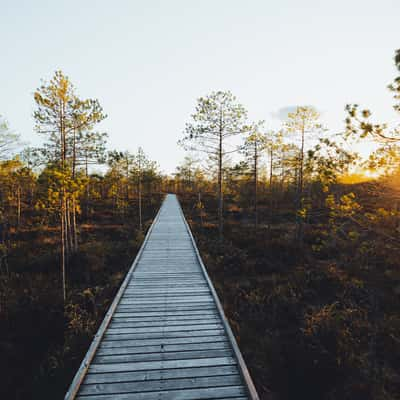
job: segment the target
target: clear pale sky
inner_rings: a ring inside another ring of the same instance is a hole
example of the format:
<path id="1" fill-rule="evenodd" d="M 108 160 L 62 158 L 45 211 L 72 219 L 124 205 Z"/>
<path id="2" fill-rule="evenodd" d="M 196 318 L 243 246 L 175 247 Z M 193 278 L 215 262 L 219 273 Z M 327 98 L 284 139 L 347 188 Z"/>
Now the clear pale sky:
<path id="1" fill-rule="evenodd" d="M 385 88 L 396 75 L 393 59 L 395 49 L 400 48 L 400 0 L 302 0 L 241 0 L 128 0 L 84 0 L 36 1 L 0 0 L 0 112 L 9 122 L 12 129 L 21 134 L 24 141 L 36 145 L 39 139 L 33 129 L 34 91 L 43 79 L 50 79 L 55 69 L 62 69 L 70 78 L 81 96 L 98 98 L 109 117 L 98 128 L 109 132 L 109 148 L 136 150 L 139 145 L 167 172 L 172 172 L 185 153 L 176 144 L 195 105 L 196 98 L 213 90 L 231 90 L 247 108 L 251 119 L 265 119 L 270 127 L 279 126 L 279 110 L 295 105 L 314 105 L 321 111 L 324 123 L 334 131 L 343 130 L 344 104 L 355 102 L 371 108 L 378 120 L 392 121 L 395 117 L 391 95 Z"/>

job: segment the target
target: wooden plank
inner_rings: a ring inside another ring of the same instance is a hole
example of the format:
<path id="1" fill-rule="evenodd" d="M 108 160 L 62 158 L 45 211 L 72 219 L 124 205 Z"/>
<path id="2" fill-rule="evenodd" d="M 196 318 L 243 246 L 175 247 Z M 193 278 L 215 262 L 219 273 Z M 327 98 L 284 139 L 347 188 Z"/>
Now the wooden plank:
<path id="1" fill-rule="evenodd" d="M 214 301 L 201 300 L 203 301 L 183 302 L 176 302 L 154 303 L 156 304 L 148 303 L 142 303 L 144 304 L 136 303 L 127 303 L 121 304 L 117 307 L 122 309 L 127 308 L 134 310 L 144 309 L 150 311 L 153 307 L 155 311 L 158 309 L 164 310 L 167 307 L 172 308 L 175 310 L 183 310 L 187 309 L 198 310 L 207 309 L 202 307 L 215 308 L 215 304 Z"/>
<path id="2" fill-rule="evenodd" d="M 180 283 L 176 282 L 172 285 L 164 283 L 143 283 L 132 285 L 129 288 L 127 295 L 134 293 L 138 291 L 158 292 L 165 293 L 163 292 L 184 291 L 190 291 L 191 289 L 196 290 L 208 290 L 208 287 L 204 283 L 200 284 L 200 283 L 196 284 L 190 283 Z"/>
<path id="3" fill-rule="evenodd" d="M 186 253 L 180 252 L 171 251 L 160 253 L 156 253 L 150 254 L 150 251 L 146 251 L 146 253 L 143 258 L 144 264 L 150 264 L 154 265 L 155 261 L 157 264 L 170 263 L 175 269 L 179 265 L 173 262 L 177 260 L 179 261 L 183 261 L 191 265 L 194 269 L 199 270 L 198 265 L 196 265 L 196 257 L 192 250 Z M 184 266 L 187 264 L 182 264 L 180 265 Z"/>
<path id="4" fill-rule="evenodd" d="M 119 372 L 118 374 L 112 373 L 98 373 L 88 374 L 84 384 L 112 383 L 123 382 L 137 382 L 151 380 L 157 380 L 162 379 L 166 380 L 170 379 L 189 378 L 193 378 L 207 376 L 222 376 L 236 374 L 238 368 L 234 365 L 229 365 L 227 366 L 212 366 L 177 369 L 148 370 L 142 371 Z"/>
<path id="5" fill-rule="evenodd" d="M 181 315 L 177 314 L 170 316 L 162 314 L 155 316 L 149 316 L 145 314 L 134 314 L 134 315 L 127 313 L 123 314 L 114 315 L 112 321 L 116 323 L 144 323 L 148 322 L 156 324 L 160 323 L 165 324 L 178 322 L 181 321 L 185 323 L 190 321 L 194 321 L 193 323 L 197 323 L 195 321 L 214 320 L 219 320 L 218 316 L 215 312 L 215 310 L 206 310 L 205 312 L 199 315 L 193 314 L 192 316 L 190 313 Z"/>
<path id="6" fill-rule="evenodd" d="M 79 395 L 109 394 L 132 393 L 139 393 L 151 391 L 179 390 L 195 388 L 213 388 L 223 386 L 237 386 L 241 384 L 241 379 L 239 374 L 233 375 L 200 377 L 171 379 L 167 380 L 163 379 L 159 380 L 143 381 L 139 382 L 107 383 L 93 385 L 89 384 L 83 385 Z"/>
<path id="7" fill-rule="evenodd" d="M 101 364 L 92 363 L 89 368 L 89 373 L 119 372 L 150 370 L 177 368 L 189 368 L 207 366 L 215 366 L 236 365 L 236 360 L 232 357 L 219 357 L 217 358 L 206 358 L 178 360 L 155 361 L 131 363 L 123 363 Z"/>
<path id="8" fill-rule="evenodd" d="M 227 357 L 232 356 L 232 352 L 230 348 L 222 348 L 224 349 L 204 350 L 195 350 L 184 352 L 175 352 L 167 353 L 162 351 L 157 353 L 133 354 L 111 354 L 101 355 L 97 354 L 93 362 L 97 364 L 105 364 L 130 363 L 156 361 L 176 360 L 195 359 L 208 358 Z"/>
<path id="9" fill-rule="evenodd" d="M 205 315 L 216 314 L 216 307 L 212 307 L 208 309 L 183 311 L 175 310 L 164 311 L 144 312 L 136 311 L 128 312 L 121 312 L 118 308 L 113 317 L 121 317 L 125 318 L 128 316 L 132 318 L 149 317 L 149 318 L 154 317 L 163 317 L 186 316 L 191 316 L 195 317 L 197 316 L 200 318 Z M 132 309 L 135 310 L 135 308 Z"/>
<path id="10" fill-rule="evenodd" d="M 143 299 L 134 297 L 135 298 L 123 298 L 120 302 L 121 305 L 131 304 L 144 305 L 172 304 L 180 305 L 184 304 L 199 303 L 213 303 L 213 298 L 210 296 L 195 296 L 197 297 L 184 296 L 183 298 L 173 297 L 167 297 L 162 298 L 154 298 L 152 301 L 151 297 Z"/>
<path id="11" fill-rule="evenodd" d="M 196 299 L 203 296 L 205 297 L 212 298 L 210 292 L 207 290 L 201 290 L 195 289 L 191 292 L 189 288 L 189 290 L 179 291 L 174 292 L 170 290 L 161 291 L 153 290 L 152 291 L 146 290 L 134 290 L 129 292 L 125 294 L 124 299 L 132 299 L 132 300 L 136 299 L 140 300 L 147 299 L 156 299 L 161 300 L 177 298 L 178 299 L 184 299 L 189 297 L 196 298 Z"/>
<path id="12" fill-rule="evenodd" d="M 208 303 L 195 303 L 178 305 L 172 304 L 139 306 L 140 305 L 124 304 L 117 307 L 118 312 L 125 310 L 136 312 L 152 312 L 163 311 L 167 312 L 172 311 L 193 311 L 212 310 L 216 309 L 215 305 L 212 301 Z"/>
<path id="13" fill-rule="evenodd" d="M 210 318 L 198 320 L 166 320 L 146 321 L 142 321 L 138 322 L 121 319 L 115 320 L 114 318 L 110 325 L 110 328 L 131 328 L 154 327 L 165 327 L 166 325 L 171 326 L 183 326 L 192 324 L 201 325 L 205 325 L 214 324 L 220 321 L 218 317 L 213 317 L 215 318 Z"/>
<path id="14" fill-rule="evenodd" d="M 116 322 L 126 321 L 127 322 L 147 322 L 145 321 L 154 322 L 162 321 L 166 323 L 170 321 L 187 321 L 192 320 L 215 319 L 219 319 L 218 315 L 215 311 L 211 311 L 205 312 L 199 315 L 190 313 L 181 315 L 175 314 L 171 316 L 167 316 L 163 314 L 158 316 L 149 316 L 145 314 L 141 315 L 132 314 L 114 314 L 112 320 Z"/>
<path id="15" fill-rule="evenodd" d="M 204 285 L 204 280 L 200 279 L 194 279 L 193 277 L 187 276 L 188 277 L 167 276 L 156 273 L 154 277 L 144 277 L 136 278 L 135 276 L 134 284 L 132 284 L 132 288 L 134 285 L 143 286 L 149 285 L 158 286 L 171 287 L 185 285 L 190 285 L 195 286 L 200 285 Z"/>
<path id="16" fill-rule="evenodd" d="M 127 334 L 131 333 L 135 334 L 146 333 L 144 334 L 161 333 L 169 333 L 191 331 L 195 331 L 197 332 L 222 329 L 222 323 L 215 323 L 213 324 L 207 324 L 203 325 L 199 324 L 195 325 L 185 325 L 171 326 L 167 325 L 162 327 L 156 326 L 157 327 L 122 328 L 118 327 L 114 328 L 111 324 L 108 328 L 107 333 L 112 334 Z"/>
<path id="17" fill-rule="evenodd" d="M 136 283 L 129 286 L 129 291 L 140 290 L 153 290 L 155 291 L 159 289 L 166 290 L 164 291 L 171 290 L 181 290 L 200 289 L 204 290 L 206 287 L 208 290 L 208 286 L 204 283 L 199 283 L 195 284 L 191 283 L 180 283 L 174 282 L 174 284 L 158 283 Z"/>
<path id="18" fill-rule="evenodd" d="M 140 294 L 144 295 L 148 294 L 161 297 L 167 295 L 171 295 L 180 296 L 190 294 L 199 294 L 203 293 L 203 295 L 210 295 L 209 288 L 196 284 L 195 285 L 191 284 L 186 286 L 180 286 L 168 287 L 164 285 L 156 287 L 142 286 L 135 286 L 129 287 L 126 292 L 127 297 L 131 296 L 140 295 Z"/>
<path id="19" fill-rule="evenodd" d="M 168 282 L 169 281 L 173 282 L 177 280 L 186 282 L 191 281 L 195 283 L 204 282 L 200 274 L 195 273 L 191 272 L 190 273 L 174 272 L 163 272 L 155 271 L 153 272 L 140 273 L 135 274 L 133 278 L 137 281 L 151 280 L 152 281 Z"/>
<path id="20" fill-rule="evenodd" d="M 154 266 L 153 268 L 150 268 L 146 271 L 141 273 L 133 278 L 141 280 L 147 280 L 151 279 L 156 281 L 159 280 L 170 279 L 168 280 L 176 279 L 184 281 L 185 280 L 190 280 L 200 282 L 200 281 L 204 282 L 199 274 L 198 276 L 198 270 L 194 271 L 189 268 L 180 268 L 173 271 L 171 266 L 167 266 L 157 267 Z"/>
<path id="21" fill-rule="evenodd" d="M 162 343 L 158 345 L 138 346 L 130 346 L 126 345 L 119 347 L 105 347 L 102 345 L 97 349 L 96 355 L 108 355 L 131 354 L 159 353 L 180 352 L 190 351 L 197 350 L 209 350 L 222 349 L 229 348 L 229 342 L 225 340 L 215 342 L 195 343 L 173 344 L 166 344 Z"/>
<path id="22" fill-rule="evenodd" d="M 183 296 L 187 294 L 195 295 L 202 294 L 209 294 L 210 292 L 208 288 L 204 286 L 204 288 L 197 286 L 199 285 L 194 285 L 190 288 L 179 288 L 175 287 L 171 289 L 172 288 L 166 288 L 162 286 L 158 289 L 136 287 L 132 286 L 127 289 L 125 293 L 124 298 L 134 296 L 150 296 L 155 298 L 158 297 L 165 297 L 166 295 L 175 296 Z"/>
<path id="23" fill-rule="evenodd" d="M 124 334 L 120 333 L 116 334 L 114 333 L 106 332 L 103 340 L 114 340 L 137 339 L 150 339 L 173 338 L 178 338 L 197 337 L 215 335 L 223 335 L 224 331 L 223 329 L 216 329 L 212 330 L 205 330 L 166 332 L 156 332 L 148 333 L 150 332 L 140 333 L 126 333 Z"/>
<path id="24" fill-rule="evenodd" d="M 189 302 L 194 301 L 198 302 L 203 300 L 205 301 L 214 300 L 209 292 L 191 293 L 186 292 L 181 294 L 177 293 L 169 292 L 156 294 L 154 293 L 149 294 L 143 293 L 144 294 L 132 292 L 130 294 L 125 296 L 121 301 L 125 301 L 127 300 L 133 302 L 135 301 L 140 302 L 144 302 L 149 300 L 153 300 L 153 302 L 172 301 L 176 302 L 183 301 Z"/>
<path id="25" fill-rule="evenodd" d="M 220 399 L 232 397 L 246 396 L 246 389 L 242 386 L 227 386 L 225 387 L 202 388 L 188 389 L 183 389 L 162 391 L 152 392 L 134 393 L 102 395 L 82 396 L 78 396 L 78 399 L 85 399 L 92 400 L 96 399 L 107 400 L 152 400 L 156 399 L 161 400 L 192 400 L 215 399 Z"/>
<path id="26" fill-rule="evenodd" d="M 166 346 L 176 344 L 182 345 L 190 343 L 211 343 L 228 340 L 223 335 L 217 334 L 216 335 L 200 336 L 185 337 L 157 338 L 152 338 L 134 339 L 130 338 L 126 339 L 122 339 L 117 336 L 116 335 L 116 339 L 103 340 L 101 344 L 102 347 L 114 347 L 112 348 L 121 347 L 138 346 L 161 345 Z"/>
<path id="27" fill-rule="evenodd" d="M 121 300 L 120 305 L 128 305 L 149 306 L 153 305 L 157 306 L 168 305 L 188 305 L 205 303 L 209 303 L 213 304 L 213 297 L 205 295 L 191 297 L 193 296 L 174 297 L 172 296 L 156 297 L 152 300 L 151 296 L 149 297 L 128 297 Z"/>
<path id="28" fill-rule="evenodd" d="M 190 285 L 204 284 L 204 280 L 200 279 L 195 279 L 189 276 L 185 277 L 181 276 L 182 277 L 171 275 L 162 275 L 156 272 L 154 277 L 149 276 L 135 277 L 135 283 L 141 284 L 162 285 L 168 285 L 166 284 L 175 285 L 179 285 L 183 284 Z"/>

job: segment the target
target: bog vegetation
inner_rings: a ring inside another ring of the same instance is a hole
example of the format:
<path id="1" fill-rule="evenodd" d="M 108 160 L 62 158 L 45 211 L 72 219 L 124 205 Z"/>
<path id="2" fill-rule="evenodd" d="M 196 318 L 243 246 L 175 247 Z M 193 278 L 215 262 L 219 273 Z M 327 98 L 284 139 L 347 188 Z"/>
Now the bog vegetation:
<path id="1" fill-rule="evenodd" d="M 372 112 L 354 104 L 346 105 L 344 112 L 345 124 L 343 132 L 333 134 L 321 122 L 317 107 L 299 105 L 291 111 L 280 129 L 272 130 L 265 121 L 249 121 L 245 107 L 229 92 L 218 91 L 199 98 L 179 143 L 189 152 L 172 176 L 163 175 L 155 162 L 149 159 L 140 147 L 135 153 L 107 150 L 107 134 L 98 130 L 98 124 L 107 117 L 97 99 L 81 98 L 68 78 L 58 70 L 50 82 L 44 82 L 34 93 L 36 132 L 42 136 L 43 146 L 39 148 L 21 147 L 18 136 L 11 131 L 4 118 L 0 125 L 0 370 L 7 379 L 0 387 L 0 397 L 13 399 L 62 397 L 139 246 L 166 192 L 177 193 L 199 244 L 203 256 L 261 397 L 267 399 L 398 399 L 400 391 L 400 208 L 400 128 L 372 120 Z M 376 143 L 369 157 L 357 155 L 354 144 L 359 141 Z M 394 96 L 396 112 L 400 112 L 400 76 L 388 87 Z M 400 51 L 396 51 L 395 62 L 400 72 Z"/>

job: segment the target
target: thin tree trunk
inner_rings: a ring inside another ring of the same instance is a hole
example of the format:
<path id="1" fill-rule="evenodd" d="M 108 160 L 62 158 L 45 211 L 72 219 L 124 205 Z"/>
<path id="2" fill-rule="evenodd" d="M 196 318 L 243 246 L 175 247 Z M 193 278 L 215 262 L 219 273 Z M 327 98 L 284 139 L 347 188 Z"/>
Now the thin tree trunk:
<path id="1" fill-rule="evenodd" d="M 61 261 L 62 277 L 63 295 L 64 305 L 66 301 L 66 267 L 68 255 L 67 243 L 66 210 L 66 197 L 65 188 L 63 182 L 61 189 Z M 66 140 L 64 120 L 65 116 L 65 104 L 61 102 L 60 107 L 61 111 L 60 116 L 60 132 L 61 154 L 61 166 L 62 174 L 65 175 L 66 163 Z"/>
<path id="2" fill-rule="evenodd" d="M 271 143 L 270 152 L 270 170 L 269 183 L 270 191 L 272 194 L 272 189 L 273 171 L 273 152 L 272 145 Z"/>
<path id="3" fill-rule="evenodd" d="M 29 204 L 31 208 L 33 207 L 34 195 L 34 185 L 32 182 L 29 186 L 29 194 L 30 192 Z"/>
<path id="4" fill-rule="evenodd" d="M 126 211 L 130 210 L 129 209 L 129 160 L 127 157 L 126 162 Z"/>
<path id="5" fill-rule="evenodd" d="M 86 188 L 86 199 L 85 210 L 86 218 L 90 217 L 89 216 L 89 210 L 90 192 L 90 182 L 88 172 L 88 159 L 87 150 L 85 153 L 85 173 L 87 181 Z"/>
<path id="6" fill-rule="evenodd" d="M 76 253 L 78 250 L 78 238 L 77 231 L 76 212 L 76 200 L 77 199 L 73 198 L 72 203 L 73 208 L 72 219 L 73 237 L 73 242 L 74 252 Z"/>
<path id="7" fill-rule="evenodd" d="M 22 187 L 18 186 L 17 191 L 17 224 L 18 228 L 20 226 L 21 218 L 21 188 Z"/>
<path id="8" fill-rule="evenodd" d="M 302 207 L 303 185 L 303 174 L 304 154 L 305 128 L 303 123 L 301 131 L 301 148 L 300 152 L 299 173 L 299 178 L 297 198 L 297 205 L 296 210 L 297 208 L 296 219 L 296 237 L 297 241 L 301 241 L 303 236 L 303 222 L 302 218 L 299 214 Z"/>
<path id="9" fill-rule="evenodd" d="M 269 213 L 268 230 L 270 231 L 272 221 L 272 217 L 273 211 L 272 213 L 273 205 L 273 193 L 272 189 L 273 173 L 273 146 L 271 142 L 269 152 L 270 163 L 269 184 Z"/>
<path id="10" fill-rule="evenodd" d="M 200 216 L 200 227 L 203 228 L 203 217 L 202 206 L 201 197 L 201 193 L 199 190 L 198 195 L 198 204 Z"/>
<path id="11" fill-rule="evenodd" d="M 222 167 L 222 159 L 223 155 L 222 150 L 222 123 L 220 126 L 219 139 L 218 162 L 218 223 L 219 237 L 219 241 L 222 242 L 223 240 L 223 190 Z"/>
<path id="12" fill-rule="evenodd" d="M 305 133 L 304 130 L 304 126 L 302 127 L 301 136 L 301 145 L 300 156 L 299 175 L 299 184 L 298 191 L 300 195 L 301 196 L 303 192 L 303 174 L 304 154 L 304 137 Z"/>
<path id="13" fill-rule="evenodd" d="M 74 252 L 73 241 L 72 239 L 73 235 L 72 231 L 71 214 L 71 209 L 70 200 L 67 200 L 66 214 L 67 222 L 66 226 L 67 228 L 67 239 L 68 247 L 67 245 L 68 250 L 68 254 L 72 253 Z"/>
<path id="14" fill-rule="evenodd" d="M 76 161 L 76 130 L 74 126 L 73 133 L 73 145 L 72 152 L 73 150 L 72 161 L 72 177 L 73 181 L 75 179 Z"/>
<path id="15" fill-rule="evenodd" d="M 70 239 L 72 252 L 75 253 L 77 252 L 77 241 L 76 218 L 76 203 L 75 198 L 73 198 L 70 204 L 72 209 L 71 211 L 69 207 L 70 230 L 71 232 Z M 73 150 L 72 161 L 72 180 L 75 181 L 76 167 L 76 129 L 74 125 L 73 134 L 73 145 L 72 152 Z"/>
<path id="16" fill-rule="evenodd" d="M 65 210 L 64 197 L 62 194 L 61 203 L 61 211 L 60 215 L 61 219 L 61 258 L 62 280 L 62 284 L 63 296 L 64 304 L 66 301 L 66 259 L 65 238 Z"/>
<path id="17" fill-rule="evenodd" d="M 258 157 L 257 140 L 255 140 L 254 143 L 254 152 L 255 150 L 254 157 L 254 196 L 255 196 L 254 200 L 254 204 L 255 224 L 255 231 L 257 234 L 258 224 L 258 209 L 257 205 L 258 199 Z"/>
<path id="18" fill-rule="evenodd" d="M 139 177 L 138 192 L 139 202 L 138 200 L 139 206 L 139 227 L 140 231 L 143 231 L 142 220 L 142 196 L 141 173 L 139 170 Z"/>

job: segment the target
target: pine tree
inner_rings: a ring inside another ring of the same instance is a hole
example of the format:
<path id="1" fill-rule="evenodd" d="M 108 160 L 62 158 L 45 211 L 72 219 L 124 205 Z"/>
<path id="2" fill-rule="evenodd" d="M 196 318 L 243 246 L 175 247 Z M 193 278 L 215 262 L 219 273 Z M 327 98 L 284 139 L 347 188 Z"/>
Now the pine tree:
<path id="1" fill-rule="evenodd" d="M 198 99 L 195 112 L 191 117 L 191 121 L 186 124 L 185 136 L 180 142 L 186 149 L 203 152 L 209 155 L 211 160 L 216 164 L 218 179 L 217 187 L 218 207 L 218 228 L 220 243 L 223 239 L 223 166 L 226 155 L 238 149 L 227 149 L 227 140 L 231 137 L 246 133 L 250 130 L 246 123 L 247 112 L 243 106 L 237 102 L 236 97 L 230 92 L 217 91 L 219 92 L 213 92 L 209 95 Z"/>
<path id="2" fill-rule="evenodd" d="M 304 178 L 304 168 L 306 145 L 306 141 L 318 132 L 321 132 L 322 128 L 321 124 L 319 122 L 319 114 L 315 108 L 308 106 L 298 106 L 294 112 L 288 114 L 288 119 L 286 123 L 286 128 L 288 132 L 300 137 L 300 143 L 298 159 L 298 173 L 296 185 L 296 201 L 297 215 L 296 219 L 297 223 L 296 236 L 297 240 L 302 240 L 303 220 L 302 216 L 303 202 Z"/>
<path id="3" fill-rule="evenodd" d="M 267 147 L 267 138 L 264 133 L 261 132 L 263 125 L 263 121 L 260 121 L 252 126 L 250 132 L 246 138 L 242 149 L 246 159 L 251 168 L 253 178 L 254 198 L 254 218 L 255 232 L 257 232 L 258 224 L 258 183 L 259 165 L 259 161 L 264 151 Z"/>
<path id="4" fill-rule="evenodd" d="M 78 142 L 77 138 L 80 132 L 90 131 L 94 125 L 106 118 L 98 101 L 92 99 L 82 100 L 78 98 L 70 81 L 61 71 L 56 71 L 54 76 L 48 83 L 44 82 L 37 90 L 34 95 L 37 108 L 34 114 L 37 132 L 46 136 L 47 140 L 42 152 L 49 163 L 53 164 L 54 170 L 54 181 L 59 192 L 59 203 L 61 246 L 61 265 L 63 280 L 63 297 L 66 301 L 66 267 L 70 254 L 77 251 L 77 234 L 76 219 L 78 191 L 81 186 L 76 177 L 76 166 Z"/>

